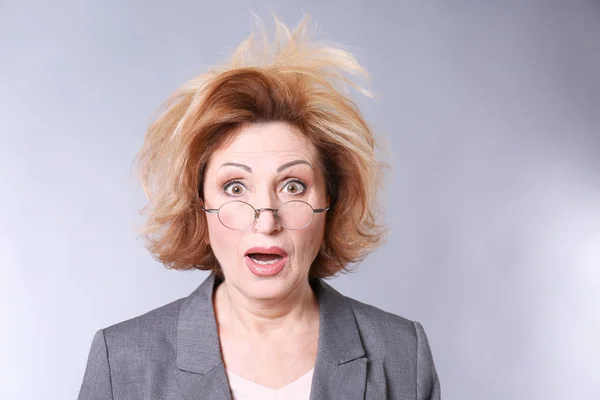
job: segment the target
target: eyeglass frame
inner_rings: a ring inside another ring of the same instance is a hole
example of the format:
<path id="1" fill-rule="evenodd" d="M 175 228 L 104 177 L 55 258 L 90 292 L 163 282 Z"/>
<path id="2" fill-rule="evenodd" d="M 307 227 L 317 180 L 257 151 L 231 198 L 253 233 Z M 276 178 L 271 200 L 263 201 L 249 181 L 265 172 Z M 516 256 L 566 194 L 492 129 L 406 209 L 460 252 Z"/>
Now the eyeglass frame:
<path id="1" fill-rule="evenodd" d="M 281 226 L 286 229 L 291 230 L 299 230 L 307 228 L 313 221 L 315 213 L 322 213 L 330 210 L 330 205 L 328 205 L 324 208 L 318 209 L 313 208 L 308 202 L 301 200 L 290 200 L 281 204 L 277 209 L 265 207 L 263 208 L 256 208 L 249 203 L 241 200 L 231 200 L 224 203 L 217 209 L 205 209 L 201 204 L 200 207 L 205 212 L 214 214 L 216 213 L 221 224 L 225 227 L 231 230 L 244 230 L 249 228 L 256 224 L 260 215 L 261 211 L 272 211 L 276 222 Z M 231 228 L 225 225 L 221 220 L 219 214 L 220 209 L 225 205 L 234 202 L 238 202 L 246 204 L 251 207 L 254 211 L 254 221 L 247 227 L 239 229 Z M 287 228 L 282 225 L 279 221 L 279 217 L 278 212 L 281 207 L 286 204 L 293 202 L 301 202 L 306 204 L 313 210 L 312 217 L 309 223 L 304 226 L 300 228 Z"/>

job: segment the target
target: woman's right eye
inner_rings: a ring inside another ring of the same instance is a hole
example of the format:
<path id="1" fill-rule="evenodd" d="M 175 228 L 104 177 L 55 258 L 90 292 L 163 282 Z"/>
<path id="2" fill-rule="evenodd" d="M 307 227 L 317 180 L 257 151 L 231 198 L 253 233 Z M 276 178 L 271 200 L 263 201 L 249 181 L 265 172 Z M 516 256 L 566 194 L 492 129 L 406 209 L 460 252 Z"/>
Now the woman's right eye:
<path id="1" fill-rule="evenodd" d="M 241 182 L 237 181 L 231 181 L 227 183 L 223 186 L 224 191 L 229 195 L 236 196 L 242 195 L 245 188 Z"/>

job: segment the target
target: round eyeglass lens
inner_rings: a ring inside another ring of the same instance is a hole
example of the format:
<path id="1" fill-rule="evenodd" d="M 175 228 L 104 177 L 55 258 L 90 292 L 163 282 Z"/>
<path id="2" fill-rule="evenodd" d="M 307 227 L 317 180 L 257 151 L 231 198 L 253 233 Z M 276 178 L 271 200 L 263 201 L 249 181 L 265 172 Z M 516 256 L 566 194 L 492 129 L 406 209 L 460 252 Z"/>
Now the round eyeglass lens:
<path id="1" fill-rule="evenodd" d="M 247 203 L 235 200 L 226 203 L 221 206 L 219 210 L 218 217 L 222 224 L 228 228 L 238 230 L 246 229 L 254 223 L 255 217 L 255 210 Z"/>
<path id="2" fill-rule="evenodd" d="M 308 203 L 297 200 L 292 200 L 281 205 L 277 213 L 278 215 L 280 225 L 287 229 L 301 229 L 307 226 L 311 223 L 314 216 L 313 209 Z"/>

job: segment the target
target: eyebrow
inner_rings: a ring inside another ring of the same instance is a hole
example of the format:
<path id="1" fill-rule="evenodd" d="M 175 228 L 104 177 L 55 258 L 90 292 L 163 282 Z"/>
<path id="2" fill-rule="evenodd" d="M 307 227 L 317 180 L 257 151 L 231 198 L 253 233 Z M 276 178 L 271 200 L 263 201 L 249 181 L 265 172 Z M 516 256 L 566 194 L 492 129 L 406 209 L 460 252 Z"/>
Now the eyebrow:
<path id="1" fill-rule="evenodd" d="M 305 164 L 312 168 L 313 168 L 311 164 L 308 162 L 304 160 L 296 160 L 285 163 L 277 168 L 278 173 L 286 169 L 299 164 Z M 240 168 L 245 170 L 250 173 L 253 173 L 252 168 L 244 164 L 232 162 L 229 162 L 222 164 L 221 167 L 227 166 L 231 166 Z"/>
<path id="2" fill-rule="evenodd" d="M 277 168 L 277 172 L 280 172 L 286 169 L 295 165 L 301 164 L 305 164 L 309 166 L 312 170 L 313 166 L 308 162 L 304 160 L 296 160 L 284 164 Z"/>
<path id="3" fill-rule="evenodd" d="M 222 164 L 220 168 L 224 167 L 225 166 L 232 166 L 241 168 L 245 170 L 250 173 L 252 173 L 252 169 L 248 166 L 240 163 L 231 162 L 227 162 L 227 163 Z"/>

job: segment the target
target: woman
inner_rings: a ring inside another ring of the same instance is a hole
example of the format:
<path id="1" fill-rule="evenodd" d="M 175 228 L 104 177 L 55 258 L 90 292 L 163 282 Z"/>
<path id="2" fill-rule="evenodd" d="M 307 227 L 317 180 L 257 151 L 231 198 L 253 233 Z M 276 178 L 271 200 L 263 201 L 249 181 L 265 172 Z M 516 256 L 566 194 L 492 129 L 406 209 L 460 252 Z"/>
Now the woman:
<path id="1" fill-rule="evenodd" d="M 357 108 L 343 92 L 349 74 L 365 73 L 352 55 L 340 49 L 317 44 L 306 40 L 307 17 L 292 33 L 277 20 L 276 52 L 269 51 L 266 35 L 257 47 L 251 36 L 237 48 L 229 63 L 185 84 L 168 102 L 166 108 L 149 129 L 139 158 L 142 183 L 150 199 L 145 233 L 151 253 L 169 268 L 211 270 L 211 274 L 191 295 L 143 315 L 98 331 L 94 337 L 79 400 L 126 399 L 439 399 L 440 389 L 428 342 L 421 325 L 341 295 L 323 281 L 362 259 L 382 242 L 385 231 L 374 219 L 376 192 L 382 172 L 374 156 L 374 137 Z"/>

